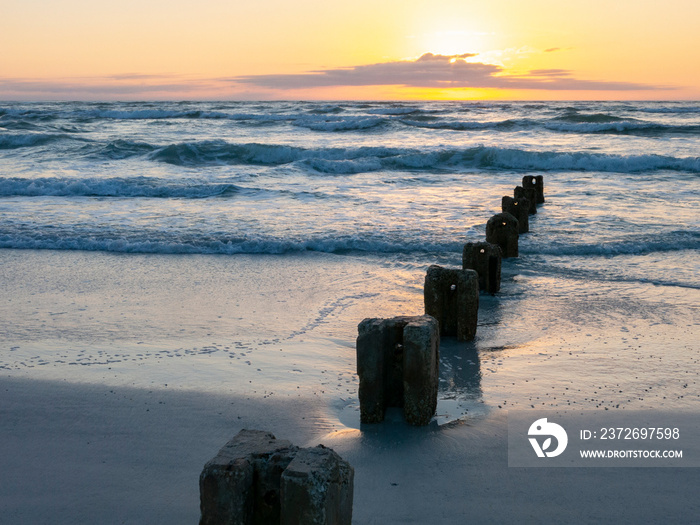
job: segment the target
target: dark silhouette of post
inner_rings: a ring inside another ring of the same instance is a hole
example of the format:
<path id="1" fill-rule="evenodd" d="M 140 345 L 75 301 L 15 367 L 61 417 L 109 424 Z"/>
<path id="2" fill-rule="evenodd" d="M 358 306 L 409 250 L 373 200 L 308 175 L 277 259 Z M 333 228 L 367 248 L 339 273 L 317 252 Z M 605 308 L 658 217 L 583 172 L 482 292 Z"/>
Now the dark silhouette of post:
<path id="1" fill-rule="evenodd" d="M 537 205 L 537 200 L 536 189 L 533 187 L 529 187 L 517 186 L 514 190 L 514 195 L 515 199 L 524 198 L 528 199 L 529 205 L 529 214 L 536 214 L 537 212 L 536 203 Z"/>
<path id="2" fill-rule="evenodd" d="M 502 212 L 512 214 L 518 221 L 518 234 L 529 233 L 529 213 L 530 201 L 523 197 L 517 199 L 507 196 L 502 196 Z"/>
<path id="3" fill-rule="evenodd" d="M 486 241 L 493 244 L 497 244 L 500 247 L 505 258 L 514 257 L 518 257 L 518 240 L 519 236 L 518 231 L 519 226 L 518 221 L 515 217 L 508 213 L 501 213 L 495 215 L 488 220 L 486 227 Z"/>
<path id="4" fill-rule="evenodd" d="M 543 176 L 541 175 L 535 176 L 529 175 L 531 176 L 524 176 L 522 180 L 522 185 L 524 188 L 531 187 L 535 187 L 536 200 L 536 204 L 540 204 L 545 202 Z"/>
<path id="5" fill-rule="evenodd" d="M 473 340 L 476 334 L 478 313 L 479 295 L 478 275 L 476 271 L 468 269 L 448 269 L 432 264 L 428 269 L 425 278 L 424 293 L 425 313 L 436 318 L 439 324 L 441 335 L 455 336 L 461 341 Z"/>
<path id="6" fill-rule="evenodd" d="M 493 294 L 497 293 L 500 289 L 502 251 L 498 245 L 485 242 L 477 242 L 473 243 L 466 243 L 463 248 L 462 261 L 463 269 L 468 269 L 475 270 L 478 275 L 479 289 L 487 292 Z"/>

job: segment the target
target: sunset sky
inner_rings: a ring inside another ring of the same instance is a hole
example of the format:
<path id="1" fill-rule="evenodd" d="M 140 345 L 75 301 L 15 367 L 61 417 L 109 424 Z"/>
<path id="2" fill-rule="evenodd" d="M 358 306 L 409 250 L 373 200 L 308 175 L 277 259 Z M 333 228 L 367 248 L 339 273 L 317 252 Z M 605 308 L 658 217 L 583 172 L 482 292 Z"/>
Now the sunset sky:
<path id="1" fill-rule="evenodd" d="M 258 100 L 275 99 L 585 99 L 681 100 L 700 99 L 700 2 L 696 0 L 580 0 L 402 1 L 274 0 L 115 0 L 111 2 L 80 0 L 0 0 L 0 48 L 0 100 L 133 100 L 198 99 Z"/>

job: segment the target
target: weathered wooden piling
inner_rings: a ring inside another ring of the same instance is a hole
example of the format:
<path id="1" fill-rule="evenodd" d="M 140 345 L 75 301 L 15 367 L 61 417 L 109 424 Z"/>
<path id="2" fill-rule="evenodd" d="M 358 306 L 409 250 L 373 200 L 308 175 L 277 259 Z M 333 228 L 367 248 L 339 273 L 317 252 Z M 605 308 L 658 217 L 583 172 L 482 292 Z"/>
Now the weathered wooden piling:
<path id="1" fill-rule="evenodd" d="M 505 258 L 518 256 L 518 221 L 514 216 L 509 213 L 501 213 L 495 215 L 488 220 L 486 227 L 486 241 L 493 244 L 497 244 L 500 247 Z"/>
<path id="2" fill-rule="evenodd" d="M 361 423 L 377 423 L 382 421 L 387 407 L 402 407 L 407 422 L 413 425 L 427 425 L 435 412 L 437 404 L 437 391 L 439 376 L 439 329 L 437 320 L 428 315 L 412 317 L 397 317 L 388 319 L 370 318 L 363 320 L 358 326 L 358 336 L 356 344 Z"/>
<path id="3" fill-rule="evenodd" d="M 333 451 L 321 446 L 314 449 L 299 449 L 286 440 L 278 440 L 271 433 L 255 430 L 242 430 L 227 443 L 212 460 L 206 463 L 200 476 L 200 525 L 283 523 L 282 524 L 302 523 L 332 525 L 351 525 L 354 470 Z"/>
<path id="4" fill-rule="evenodd" d="M 514 190 L 514 195 L 515 199 L 524 198 L 528 200 L 529 206 L 529 214 L 537 214 L 537 209 L 536 205 L 537 203 L 537 196 L 535 187 L 529 187 L 517 186 Z"/>
<path id="5" fill-rule="evenodd" d="M 439 327 L 437 321 L 432 317 L 424 316 L 421 320 L 407 323 L 403 329 L 403 407 L 404 417 L 409 424 L 418 426 L 427 425 L 431 420 L 436 410 L 439 379 Z"/>
<path id="6" fill-rule="evenodd" d="M 281 478 L 281 525 L 350 525 L 352 520 L 354 472 L 352 467 L 331 449 L 320 445 L 313 448 L 300 449 L 292 461 L 283 472 Z"/>
<path id="7" fill-rule="evenodd" d="M 475 270 L 478 275 L 479 289 L 495 295 L 500 289 L 502 251 L 498 245 L 485 242 L 475 242 L 473 243 L 466 243 L 463 248 L 462 261 L 463 269 L 468 269 Z"/>
<path id="8" fill-rule="evenodd" d="M 507 196 L 503 196 L 501 206 L 502 208 L 502 212 L 509 213 L 515 217 L 518 221 L 518 234 L 529 233 L 529 215 L 530 201 L 526 198 L 522 197 L 517 199 Z"/>
<path id="9" fill-rule="evenodd" d="M 435 317 L 438 321 L 441 335 L 456 336 L 458 340 L 463 341 L 473 340 L 476 334 L 479 298 L 479 292 L 478 275 L 476 271 L 468 269 L 448 269 L 432 264 L 427 270 L 424 287 L 424 301 L 426 314 Z"/>
<path id="10" fill-rule="evenodd" d="M 535 187 L 536 199 L 536 204 L 540 204 L 545 202 L 544 191 L 544 184 L 542 175 L 534 176 L 530 175 L 528 176 L 524 176 L 522 180 L 522 185 L 524 188 L 531 187 Z"/>
<path id="11" fill-rule="evenodd" d="M 276 439 L 271 433 L 253 430 L 242 430 L 220 450 L 218 454 L 205 465 L 200 477 L 200 504 L 201 514 L 200 525 L 216 525 L 226 523 L 279 523 L 281 514 L 280 495 L 280 478 L 282 472 L 292 460 L 298 449 L 288 441 Z"/>

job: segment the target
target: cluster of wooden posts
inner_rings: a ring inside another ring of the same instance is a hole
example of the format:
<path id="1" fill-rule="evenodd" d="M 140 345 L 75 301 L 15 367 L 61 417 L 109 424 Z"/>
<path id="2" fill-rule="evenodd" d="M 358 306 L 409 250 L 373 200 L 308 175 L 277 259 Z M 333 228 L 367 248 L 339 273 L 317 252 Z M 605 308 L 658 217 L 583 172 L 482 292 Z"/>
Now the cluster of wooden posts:
<path id="1" fill-rule="evenodd" d="M 362 424 L 383 422 L 386 407 L 401 407 L 407 422 L 413 425 L 428 425 L 436 411 L 439 376 L 439 348 L 441 336 L 453 336 L 462 341 L 473 340 L 476 334 L 480 290 L 493 294 L 500 290 L 501 258 L 518 257 L 518 236 L 529 231 L 529 215 L 536 212 L 536 204 L 544 202 L 543 180 L 542 176 L 525 176 L 512 197 L 502 197 L 502 212 L 487 221 L 485 242 L 467 243 L 463 248 L 462 269 L 450 269 L 432 265 L 427 270 L 424 288 L 425 316 L 365 319 L 359 324 L 356 348 L 361 420 Z M 350 525 L 352 518 L 354 470 L 350 464 L 327 447 L 299 448 L 264 431 L 242 430 L 206 464 L 200 476 L 201 525 L 275 523 L 287 524 Z"/>
<path id="2" fill-rule="evenodd" d="M 518 235 L 529 232 L 529 215 L 537 213 L 537 204 L 544 203 L 544 185 L 542 176 L 524 176 L 521 185 L 515 188 L 513 197 L 505 196 L 501 200 L 502 212 L 491 217 L 486 224 L 486 242 L 473 242 L 464 244 L 461 269 L 451 269 L 433 265 L 428 268 L 425 279 L 424 290 L 425 316 L 365 319 L 359 324 L 356 346 L 361 423 L 377 423 L 383 421 L 386 407 L 401 407 L 407 422 L 413 425 L 427 425 L 436 412 L 439 375 L 439 345 L 441 336 L 453 336 L 462 341 L 473 340 L 476 334 L 480 291 L 494 294 L 500 290 L 502 258 L 518 257 Z"/>

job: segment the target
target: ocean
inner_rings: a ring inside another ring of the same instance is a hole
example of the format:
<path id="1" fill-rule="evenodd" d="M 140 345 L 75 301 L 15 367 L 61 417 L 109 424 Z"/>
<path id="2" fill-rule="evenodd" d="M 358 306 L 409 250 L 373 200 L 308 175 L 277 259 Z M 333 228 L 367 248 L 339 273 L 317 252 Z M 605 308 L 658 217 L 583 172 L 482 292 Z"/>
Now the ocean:
<path id="1" fill-rule="evenodd" d="M 484 239 L 485 224 L 526 175 L 544 175 L 545 199 L 520 242 L 520 258 L 504 260 L 502 292 L 482 295 L 477 340 L 467 343 L 443 340 L 439 413 L 448 419 L 498 407 L 683 408 L 698 403 L 700 261 L 700 104 L 693 102 L 286 102 L 0 103 L 0 373 L 10 376 L 242 393 L 259 396 L 321 395 L 341 423 L 358 400 L 353 347 L 357 324 L 364 318 L 422 314 L 422 283 L 429 264 L 460 267 L 463 243 Z"/>

